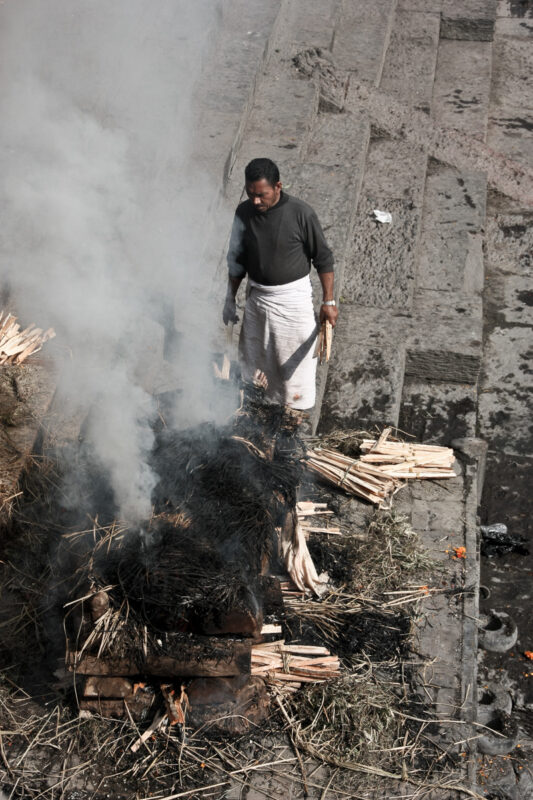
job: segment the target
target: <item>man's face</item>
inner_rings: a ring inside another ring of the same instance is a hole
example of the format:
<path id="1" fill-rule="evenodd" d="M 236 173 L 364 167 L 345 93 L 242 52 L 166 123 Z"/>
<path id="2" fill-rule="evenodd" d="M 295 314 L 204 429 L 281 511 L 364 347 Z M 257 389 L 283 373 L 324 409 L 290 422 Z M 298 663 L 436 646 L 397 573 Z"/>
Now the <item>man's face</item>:
<path id="1" fill-rule="evenodd" d="M 278 181 L 273 187 L 264 177 L 262 179 L 252 182 L 246 184 L 246 192 L 255 209 L 260 212 L 265 212 L 270 208 L 277 204 L 280 198 L 282 184 Z"/>

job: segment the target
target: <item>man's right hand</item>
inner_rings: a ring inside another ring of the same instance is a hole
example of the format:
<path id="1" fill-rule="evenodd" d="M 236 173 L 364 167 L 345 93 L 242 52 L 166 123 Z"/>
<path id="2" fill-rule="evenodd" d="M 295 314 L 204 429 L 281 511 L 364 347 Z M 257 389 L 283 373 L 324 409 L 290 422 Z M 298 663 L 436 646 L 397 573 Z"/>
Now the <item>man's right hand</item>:
<path id="1" fill-rule="evenodd" d="M 227 325 L 230 323 L 235 324 L 239 319 L 237 314 L 236 307 L 236 302 L 234 297 L 228 296 L 227 295 L 222 314 L 224 324 Z"/>

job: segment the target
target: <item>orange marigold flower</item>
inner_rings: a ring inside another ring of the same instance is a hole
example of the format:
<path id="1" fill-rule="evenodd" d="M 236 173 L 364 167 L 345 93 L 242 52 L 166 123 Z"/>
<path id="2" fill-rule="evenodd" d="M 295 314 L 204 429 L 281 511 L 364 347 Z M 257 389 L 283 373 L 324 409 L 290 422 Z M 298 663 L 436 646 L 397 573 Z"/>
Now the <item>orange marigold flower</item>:
<path id="1" fill-rule="evenodd" d="M 524 651 L 524 653 L 525 657 L 531 660 L 533 660 L 533 651 Z"/>
<path id="2" fill-rule="evenodd" d="M 454 558 L 461 559 L 465 559 L 466 557 L 466 547 L 462 546 L 458 547 L 453 547 L 454 553 Z"/>

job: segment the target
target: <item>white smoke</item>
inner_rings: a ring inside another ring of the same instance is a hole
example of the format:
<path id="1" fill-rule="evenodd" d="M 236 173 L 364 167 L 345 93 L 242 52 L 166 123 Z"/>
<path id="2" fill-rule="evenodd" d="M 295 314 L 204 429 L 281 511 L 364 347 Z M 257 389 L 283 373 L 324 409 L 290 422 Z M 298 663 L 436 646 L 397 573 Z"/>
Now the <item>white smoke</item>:
<path id="1" fill-rule="evenodd" d="M 2 214 L 0 258 L 3 278 L 9 285 L 16 310 L 23 322 L 56 329 L 55 352 L 62 365 L 62 391 L 93 409 L 90 435 L 99 459 L 108 470 L 122 514 L 131 520 L 148 517 L 154 478 L 146 462 L 153 440 L 151 425 L 156 408 L 143 380 L 158 344 L 149 320 L 160 316 L 162 299 L 178 308 L 178 316 L 192 328 L 199 349 L 207 351 L 206 324 L 212 313 L 197 309 L 191 300 L 211 278 L 214 265 L 202 262 L 208 206 L 217 190 L 191 163 L 191 144 L 194 139 L 194 88 L 216 19 L 218 3 L 211 0 L 5 0 L 0 6 L 0 199 Z"/>

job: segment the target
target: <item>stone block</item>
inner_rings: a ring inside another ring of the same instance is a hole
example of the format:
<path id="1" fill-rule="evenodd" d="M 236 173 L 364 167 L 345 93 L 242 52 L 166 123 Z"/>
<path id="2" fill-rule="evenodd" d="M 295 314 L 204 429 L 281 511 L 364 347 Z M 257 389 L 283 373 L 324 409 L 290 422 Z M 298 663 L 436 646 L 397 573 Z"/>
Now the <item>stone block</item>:
<path id="1" fill-rule="evenodd" d="M 320 432 L 326 432 L 340 427 L 351 428 L 366 428 L 373 425 L 397 424 L 400 404 L 405 355 L 401 342 L 395 340 L 386 317 L 361 307 L 342 306 L 336 332 L 319 426 Z"/>
<path id="2" fill-rule="evenodd" d="M 399 421 L 399 428 L 414 436 L 415 440 L 449 446 L 454 438 L 475 435 L 476 421 L 477 393 L 475 385 L 463 385 L 455 383 L 431 382 L 407 376 L 404 381 Z"/>
<path id="3" fill-rule="evenodd" d="M 441 39 L 451 39 L 485 41 L 492 41 L 494 37 L 494 28 L 497 11 L 497 0 L 463 0 L 459 3 L 454 0 L 443 0 L 441 11 Z"/>
<path id="4" fill-rule="evenodd" d="M 365 170 L 364 185 L 364 191 L 370 200 L 380 203 L 385 203 L 390 200 L 401 200 L 417 208 L 422 207 L 427 166 L 427 155 L 424 147 L 399 139 L 392 139 L 375 136 L 370 142 Z"/>
<path id="5" fill-rule="evenodd" d="M 347 254 L 342 295 L 346 301 L 382 308 L 393 308 L 407 311 L 411 307 L 416 267 L 415 253 L 420 229 L 420 216 L 427 159 L 423 148 L 403 142 L 380 139 L 375 139 L 370 142 L 364 181 L 353 234 L 353 240 Z M 392 224 L 384 224 L 377 221 L 373 214 L 373 208 L 388 211 L 392 214 Z"/>
<path id="6" fill-rule="evenodd" d="M 397 99 L 405 102 L 419 110 L 430 111 L 439 38 L 440 18 L 435 14 L 406 11 L 397 11 L 379 85 L 380 90 Z"/>
<path id="7" fill-rule="evenodd" d="M 396 0 L 375 0 L 370 4 L 365 0 L 344 0 L 337 22 L 332 50 L 336 62 L 341 68 L 354 72 L 356 79 L 377 86 L 380 80 L 385 55 L 395 11 Z"/>
<path id="8" fill-rule="evenodd" d="M 479 398 L 479 435 L 490 443 L 491 449 L 498 450 L 508 454 L 514 453 L 521 454 L 531 453 L 533 446 L 533 424 L 531 418 L 530 406 L 533 393 L 533 371 L 531 367 L 532 343 L 531 327 L 514 326 L 507 328 L 496 327 L 492 330 L 486 342 L 484 358 L 490 366 L 490 377 L 485 378 Z"/>
<path id="9" fill-rule="evenodd" d="M 466 354 L 444 349 L 440 350 L 408 350 L 406 355 L 405 376 L 431 381 L 435 381 L 476 384 L 481 364 L 481 355 Z"/>
<path id="10" fill-rule="evenodd" d="M 196 90 L 200 112 L 195 131 L 194 156 L 210 174 L 218 180 L 222 177 L 225 163 L 238 143 L 240 130 L 248 112 L 255 90 L 257 75 L 263 64 L 267 54 L 267 45 L 275 25 L 281 5 L 281 0 L 264 3 L 259 0 L 236 0 L 223 6 L 220 26 L 215 35 L 210 57 Z"/>
<path id="11" fill-rule="evenodd" d="M 505 103 L 492 106 L 487 129 L 487 144 L 494 150 L 506 156 L 529 170 L 533 169 L 533 110 L 521 106 L 513 106 Z"/>
<path id="12" fill-rule="evenodd" d="M 278 73 L 273 68 L 260 82 L 256 92 L 253 107 L 250 112 L 235 161 L 229 172 L 229 179 L 235 178 L 240 190 L 243 181 L 242 171 L 250 159 L 259 155 L 273 158 L 280 168 L 288 163 L 293 164 L 298 162 L 300 154 L 306 150 L 312 122 L 318 107 L 318 87 L 315 83 L 297 75 Z"/>
<path id="13" fill-rule="evenodd" d="M 493 276 L 512 274 L 526 278 L 530 277 L 533 260 L 533 219 L 530 213 L 499 213 L 492 202 L 487 220 L 487 231 L 486 235 L 487 247 L 488 276 L 491 280 Z M 502 294 L 498 299 L 498 306 L 502 305 Z"/>
<path id="14" fill-rule="evenodd" d="M 495 38 L 507 36 L 517 37 L 527 39 L 533 38 L 533 22 L 531 18 L 519 17 L 512 18 L 506 17 L 497 17 L 495 25 Z"/>
<path id="15" fill-rule="evenodd" d="M 492 44 L 485 42 L 454 40 L 441 40 L 439 46 L 433 91 L 432 114 L 436 124 L 457 130 L 484 141 L 486 134 L 491 78 Z"/>
<path id="16" fill-rule="evenodd" d="M 492 83 L 492 102 L 497 105 L 510 106 L 519 109 L 533 111 L 533 96 L 530 88 L 531 76 L 533 72 L 533 49 L 529 41 L 523 39 L 503 37 L 495 41 L 493 48 Z"/>
<path id="17" fill-rule="evenodd" d="M 412 302 L 416 267 L 415 250 L 418 235 L 419 215 L 409 202 L 394 199 L 383 203 L 364 197 L 359 204 L 352 240 L 346 259 L 342 295 L 345 301 L 386 309 L 409 309 Z M 389 211 L 393 217 L 392 225 L 379 223 L 372 214 L 374 207 Z"/>
<path id="18" fill-rule="evenodd" d="M 306 162 L 325 164 L 336 167 L 349 168 L 354 182 L 359 183 L 362 177 L 364 162 L 370 138 L 370 124 L 367 115 L 363 112 L 356 113 L 347 111 L 341 114 L 319 114 L 313 126 L 305 157 Z"/>
<path id="19" fill-rule="evenodd" d="M 440 14 L 442 4 L 442 0 L 398 0 L 397 9 L 399 11 L 424 12 L 427 13 Z"/>
<path id="20" fill-rule="evenodd" d="M 316 47 L 331 48 L 334 36 L 337 15 L 342 4 L 342 0 L 292 0 L 287 5 L 287 15 L 284 21 L 285 31 L 289 32 L 290 43 L 293 48 L 312 45 Z"/>
<path id="21" fill-rule="evenodd" d="M 294 168 L 290 175 L 290 184 L 289 193 L 301 198 L 310 203 L 316 212 L 327 240 L 338 262 L 343 256 L 345 251 L 352 218 L 355 212 L 359 183 L 350 170 L 324 164 L 305 163 Z"/>
<path id="22" fill-rule="evenodd" d="M 446 350 L 454 352 L 479 356 L 481 352 L 483 331 L 483 305 L 480 295 L 421 289 L 415 293 L 413 305 L 413 321 L 407 344 L 411 349 Z"/>
<path id="23" fill-rule="evenodd" d="M 431 160 L 426 183 L 426 190 L 419 251 L 417 285 L 421 288 L 454 292 L 477 293 L 483 291 L 484 273 L 482 246 L 482 233 L 485 217 L 486 193 L 486 177 L 477 173 L 464 173 Z"/>

